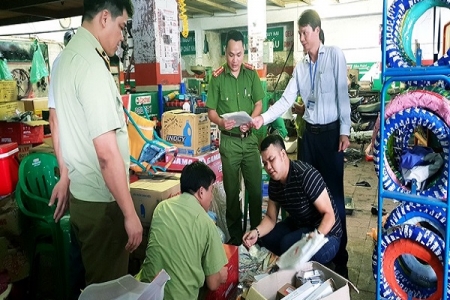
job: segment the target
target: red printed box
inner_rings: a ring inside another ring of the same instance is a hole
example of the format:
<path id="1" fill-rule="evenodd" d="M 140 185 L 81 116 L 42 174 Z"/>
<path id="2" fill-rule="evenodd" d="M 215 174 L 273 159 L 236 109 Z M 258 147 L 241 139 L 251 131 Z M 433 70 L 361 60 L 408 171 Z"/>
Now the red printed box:
<path id="1" fill-rule="evenodd" d="M 235 295 L 237 290 L 237 286 L 239 281 L 239 252 L 237 246 L 224 244 L 223 246 L 227 256 L 228 262 L 226 266 L 228 270 L 228 275 L 226 283 L 221 285 L 216 291 L 209 291 L 203 299 L 204 300 L 219 300 L 236 299 Z"/>
<path id="2" fill-rule="evenodd" d="M 222 166 L 219 150 L 215 150 L 198 156 L 190 156 L 186 155 L 178 154 L 171 165 L 169 166 L 168 171 L 177 172 L 181 172 L 185 166 L 190 164 L 196 161 L 201 161 L 208 165 L 212 169 L 216 176 L 216 181 L 220 183 L 223 179 Z M 170 154 L 166 154 L 166 162 L 170 161 L 174 157 Z"/>
<path id="3" fill-rule="evenodd" d="M 8 143 L 15 142 L 21 145 L 26 144 L 31 144 L 42 143 L 44 138 L 44 129 L 43 125 L 49 124 L 45 121 L 16 122 L 10 122 L 0 121 L 0 143 Z"/>

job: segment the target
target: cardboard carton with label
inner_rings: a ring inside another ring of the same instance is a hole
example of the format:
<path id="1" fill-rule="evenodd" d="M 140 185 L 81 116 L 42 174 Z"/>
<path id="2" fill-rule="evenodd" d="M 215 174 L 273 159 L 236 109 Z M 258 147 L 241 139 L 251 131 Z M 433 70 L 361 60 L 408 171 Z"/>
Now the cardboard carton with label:
<path id="1" fill-rule="evenodd" d="M 178 153 L 183 155 L 194 156 L 200 155 L 211 150 L 211 128 L 210 121 L 208 118 L 207 113 L 195 114 L 181 110 L 166 111 L 162 116 L 162 138 L 178 148 Z"/>

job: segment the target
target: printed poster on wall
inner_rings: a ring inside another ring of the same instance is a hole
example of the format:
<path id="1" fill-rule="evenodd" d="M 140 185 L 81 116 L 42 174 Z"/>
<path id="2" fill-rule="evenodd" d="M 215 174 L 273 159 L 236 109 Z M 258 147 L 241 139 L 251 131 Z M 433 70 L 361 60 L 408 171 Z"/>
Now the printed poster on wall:
<path id="1" fill-rule="evenodd" d="M 180 34 L 178 22 L 178 16 L 177 1 L 156 0 L 156 32 L 159 42 L 159 55 L 157 55 L 157 60 L 160 65 L 160 74 L 178 74 L 180 59 Z"/>
<path id="2" fill-rule="evenodd" d="M 248 15 L 248 62 L 253 65 L 257 69 L 263 69 L 263 43 L 266 37 L 267 26 L 266 21 L 266 3 L 259 0 L 247 0 L 247 7 L 248 11 L 252 11 L 253 13 Z"/>

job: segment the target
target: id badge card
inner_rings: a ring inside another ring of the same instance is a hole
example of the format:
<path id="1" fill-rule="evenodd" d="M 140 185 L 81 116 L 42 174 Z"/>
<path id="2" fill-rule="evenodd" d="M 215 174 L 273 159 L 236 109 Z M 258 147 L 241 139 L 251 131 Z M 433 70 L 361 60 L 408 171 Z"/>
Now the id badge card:
<path id="1" fill-rule="evenodd" d="M 316 101 L 315 97 L 312 95 L 311 94 L 308 98 L 307 103 L 307 109 L 310 110 L 314 110 L 315 105 Z"/>

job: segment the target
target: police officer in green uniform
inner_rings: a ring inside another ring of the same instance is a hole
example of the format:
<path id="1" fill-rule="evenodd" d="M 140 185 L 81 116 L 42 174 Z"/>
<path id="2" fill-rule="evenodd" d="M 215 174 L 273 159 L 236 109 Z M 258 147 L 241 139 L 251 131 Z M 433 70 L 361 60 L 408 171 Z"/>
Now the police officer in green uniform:
<path id="1" fill-rule="evenodd" d="M 259 116 L 262 110 L 262 100 L 265 95 L 258 74 L 251 65 L 243 63 L 244 55 L 244 39 L 241 32 L 233 30 L 227 33 L 226 46 L 226 55 L 227 63 L 214 71 L 208 87 L 208 96 L 206 105 L 208 109 L 208 115 L 211 121 L 219 126 L 221 133 L 221 137 L 219 151 L 221 155 L 224 187 L 226 193 L 227 205 L 226 215 L 228 230 L 231 238 L 228 243 L 238 245 L 242 243 L 243 230 L 242 221 L 242 212 L 239 200 L 239 171 L 241 170 L 244 180 L 245 188 L 248 192 L 249 198 L 250 225 L 253 229 L 260 223 L 262 214 L 261 203 L 262 194 L 261 187 L 262 182 L 261 171 L 261 163 L 258 146 L 258 138 L 253 134 L 249 125 L 235 126 L 235 121 L 222 119 L 222 114 L 241 111 L 245 111 L 252 117 Z"/>

